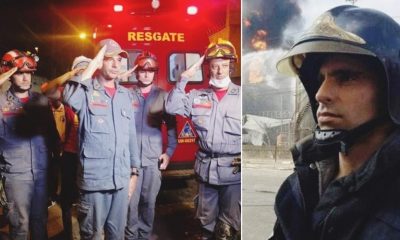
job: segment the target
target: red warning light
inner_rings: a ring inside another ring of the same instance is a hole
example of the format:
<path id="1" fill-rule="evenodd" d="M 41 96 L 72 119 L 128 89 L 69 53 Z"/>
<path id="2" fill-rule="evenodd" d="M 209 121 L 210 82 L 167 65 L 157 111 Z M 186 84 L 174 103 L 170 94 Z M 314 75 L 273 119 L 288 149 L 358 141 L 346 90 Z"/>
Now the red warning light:
<path id="1" fill-rule="evenodd" d="M 187 9 L 187 14 L 190 15 L 196 15 L 198 11 L 198 8 L 195 6 L 189 6 Z"/>
<path id="2" fill-rule="evenodd" d="M 115 4 L 113 8 L 114 8 L 114 12 L 122 12 L 123 10 L 123 6 L 119 4 Z"/>

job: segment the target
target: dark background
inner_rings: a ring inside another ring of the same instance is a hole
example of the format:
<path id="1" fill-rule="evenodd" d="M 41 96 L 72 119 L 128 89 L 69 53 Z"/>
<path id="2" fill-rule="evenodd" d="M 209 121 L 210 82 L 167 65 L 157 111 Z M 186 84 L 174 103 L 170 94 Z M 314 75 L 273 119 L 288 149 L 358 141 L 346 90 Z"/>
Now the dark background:
<path id="1" fill-rule="evenodd" d="M 72 62 L 73 58 L 79 55 L 86 55 L 91 56 L 93 52 L 90 39 L 96 19 L 90 16 L 97 16 L 96 11 L 88 12 L 81 11 L 85 6 L 92 5 L 96 1 L 65 1 L 13 0 L 0 0 L 0 56 L 12 49 L 35 52 L 35 47 L 38 47 L 38 53 L 39 58 L 37 75 L 47 78 L 53 78 L 63 73 L 68 70 Z M 79 38 L 79 32 L 86 32 L 89 39 L 83 40 Z"/>
<path id="2" fill-rule="evenodd" d="M 73 60 L 76 56 L 83 55 L 89 57 L 93 57 L 94 53 L 94 43 L 92 36 L 94 29 L 102 24 L 106 24 L 111 19 L 122 16 L 122 14 L 113 12 L 113 4 L 118 3 L 124 6 L 124 14 L 134 11 L 138 14 L 143 14 L 150 15 L 155 13 L 151 6 L 151 0 L 79 0 L 0 0 L 0 55 L 2 56 L 9 50 L 16 49 L 35 53 L 35 47 L 38 47 L 38 55 L 40 59 L 36 75 L 51 79 L 62 74 L 70 69 Z M 160 0 L 161 3 L 157 13 L 161 13 L 179 8 L 185 2 L 189 0 Z M 81 32 L 87 33 L 87 38 L 83 40 L 78 37 Z M 190 2 L 195 2 L 199 0 L 194 0 Z"/>

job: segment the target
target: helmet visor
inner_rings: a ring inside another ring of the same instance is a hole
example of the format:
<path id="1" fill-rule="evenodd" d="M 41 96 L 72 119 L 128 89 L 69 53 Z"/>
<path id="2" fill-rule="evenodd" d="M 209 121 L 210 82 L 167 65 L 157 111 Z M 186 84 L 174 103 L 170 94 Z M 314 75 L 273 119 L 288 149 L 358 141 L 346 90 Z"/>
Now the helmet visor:
<path id="1" fill-rule="evenodd" d="M 235 59 L 236 57 L 234 48 L 231 46 L 223 44 L 217 44 L 208 49 L 206 58 L 231 58 Z"/>
<path id="2" fill-rule="evenodd" d="M 22 56 L 18 58 L 16 58 L 13 62 L 13 67 L 17 67 L 19 72 L 26 72 L 35 71 L 37 65 L 35 60 L 31 57 L 26 56 Z"/>

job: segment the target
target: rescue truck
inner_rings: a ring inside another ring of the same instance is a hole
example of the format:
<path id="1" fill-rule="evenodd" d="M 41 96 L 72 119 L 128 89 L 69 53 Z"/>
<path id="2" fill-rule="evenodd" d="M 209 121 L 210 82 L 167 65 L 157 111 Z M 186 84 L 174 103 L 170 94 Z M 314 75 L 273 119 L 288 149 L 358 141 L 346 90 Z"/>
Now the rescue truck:
<path id="1" fill-rule="evenodd" d="M 129 57 L 123 64 L 124 71 L 133 67 L 133 63 L 137 55 L 143 51 L 149 51 L 157 56 L 159 64 L 159 70 L 156 77 L 155 84 L 168 91 L 172 89 L 183 71 L 197 61 L 203 54 L 209 43 L 221 38 L 231 41 L 236 46 L 236 51 L 240 54 L 240 12 L 241 6 L 240 0 L 171 0 L 165 1 L 154 0 L 150 1 L 127 1 L 116 4 L 110 4 L 108 14 L 103 14 L 98 24 L 94 29 L 92 38 L 95 43 L 102 39 L 112 38 L 118 42 L 124 50 L 128 51 Z M 196 132 L 190 120 L 177 115 L 177 136 L 178 144 L 167 171 L 163 172 L 164 177 L 188 177 L 193 176 L 193 165 L 197 149 L 196 142 Z M 208 69 L 204 69 L 189 83 L 186 89 L 188 91 L 195 88 L 208 88 Z M 240 61 L 237 62 L 231 79 L 236 83 L 240 85 Z M 138 83 L 134 75 L 120 83 L 129 88 Z M 166 141 L 166 130 L 164 126 L 164 140 Z"/>

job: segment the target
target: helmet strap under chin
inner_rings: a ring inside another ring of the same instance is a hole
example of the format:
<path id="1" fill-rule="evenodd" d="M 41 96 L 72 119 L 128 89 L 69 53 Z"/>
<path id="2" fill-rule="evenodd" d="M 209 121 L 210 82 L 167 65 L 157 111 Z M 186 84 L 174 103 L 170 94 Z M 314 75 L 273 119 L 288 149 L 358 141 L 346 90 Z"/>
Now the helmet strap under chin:
<path id="1" fill-rule="evenodd" d="M 314 134 L 314 142 L 319 146 L 323 148 L 329 149 L 330 151 L 334 149 L 338 151 L 347 155 L 350 149 L 361 137 L 365 136 L 371 132 L 382 123 L 388 119 L 388 117 L 379 117 L 368 121 L 353 129 L 349 130 L 337 129 L 321 130 L 318 126 Z"/>
<path id="2" fill-rule="evenodd" d="M 153 84 L 153 81 L 149 82 L 151 83 L 145 84 L 141 81 L 138 80 L 138 86 L 142 88 L 147 87 Z"/>

